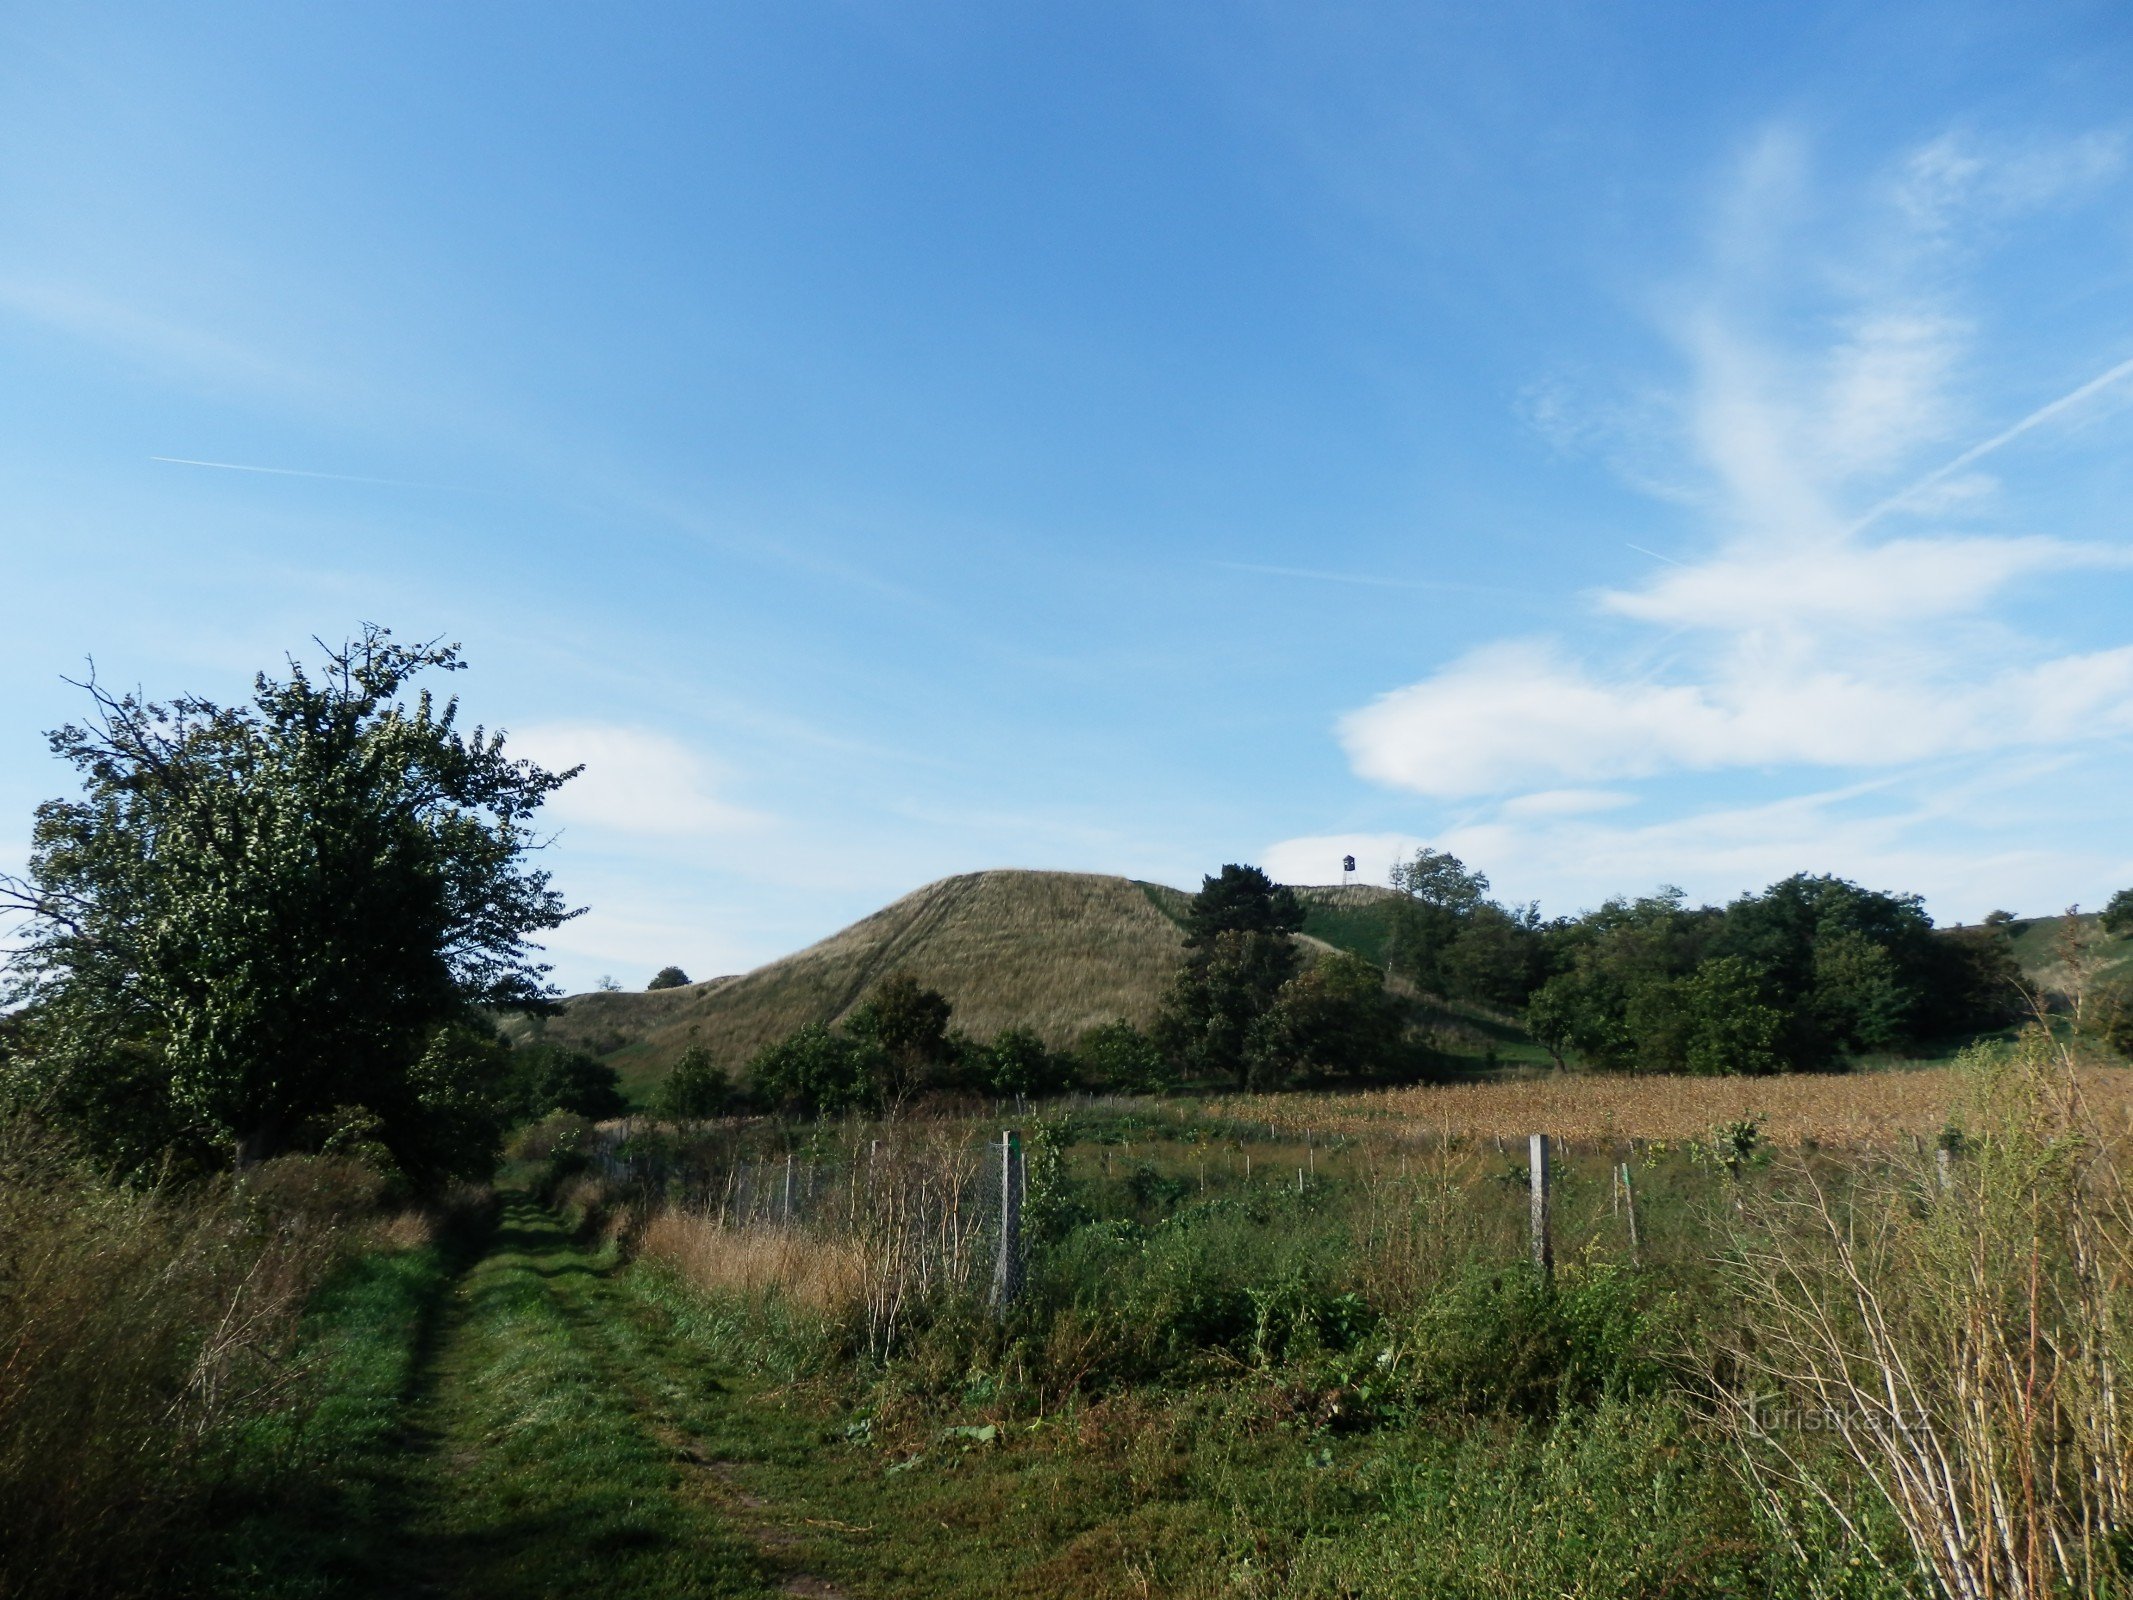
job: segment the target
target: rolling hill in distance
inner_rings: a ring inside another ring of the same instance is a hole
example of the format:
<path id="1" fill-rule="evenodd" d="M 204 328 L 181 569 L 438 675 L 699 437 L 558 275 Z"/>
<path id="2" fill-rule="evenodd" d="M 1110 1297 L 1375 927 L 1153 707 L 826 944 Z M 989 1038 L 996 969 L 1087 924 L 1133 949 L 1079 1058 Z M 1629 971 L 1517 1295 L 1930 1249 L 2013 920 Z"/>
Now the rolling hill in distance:
<path id="1" fill-rule="evenodd" d="M 809 1023 L 833 1024 L 847 1016 L 882 978 L 904 971 L 949 997 L 956 1028 L 982 1041 L 1011 1026 L 1028 1026 L 1055 1048 L 1070 1047 L 1089 1027 L 1121 1017 L 1146 1027 L 1183 956 L 1187 891 L 1130 878 L 1075 872 L 1001 869 L 954 876 L 923 886 L 816 944 L 751 971 L 662 990 L 597 991 L 569 997 L 552 1018 L 511 1017 L 506 1032 L 590 1052 L 613 1064 L 630 1090 L 641 1092 L 658 1081 L 687 1046 L 700 1042 L 722 1066 L 737 1070 L 760 1048 Z M 1349 950 L 1382 964 L 1398 892 L 1372 885 L 1291 886 L 1306 907 L 1305 944 Z M 2015 951 L 2027 975 L 2049 987 L 2063 987 L 2065 917 L 2038 917 L 2014 924 Z M 1512 1058 L 1545 1058 L 1517 1029 L 1477 1014 L 1448 1020 L 1478 1031 L 1474 1048 L 1500 1047 Z M 2133 962 L 2133 942 L 2111 939 L 2090 945 L 2106 976 L 2121 977 Z M 2074 924 L 2093 941 L 2095 917 L 2082 914 Z"/>
<path id="2" fill-rule="evenodd" d="M 1067 1047 L 1091 1026 L 1121 1017 L 1146 1026 L 1184 954 L 1186 891 L 1122 877 L 1071 872 L 995 870 L 954 876 L 926 885 L 818 943 L 741 975 L 719 977 L 666 990 L 593 992 L 574 996 L 551 1018 L 513 1017 L 506 1027 L 513 1034 L 589 1051 L 610 1061 L 632 1088 L 655 1082 L 690 1043 L 701 1043 L 725 1066 L 737 1068 L 757 1050 L 810 1022 L 833 1023 L 848 1015 L 880 979 L 902 971 L 939 990 L 954 1004 L 954 1026 L 981 1040 L 1017 1024 L 1033 1029 L 1055 1047 Z M 1343 947 L 1382 961 L 1395 890 L 1355 884 L 1296 888 L 1307 909 L 1306 942 Z"/>

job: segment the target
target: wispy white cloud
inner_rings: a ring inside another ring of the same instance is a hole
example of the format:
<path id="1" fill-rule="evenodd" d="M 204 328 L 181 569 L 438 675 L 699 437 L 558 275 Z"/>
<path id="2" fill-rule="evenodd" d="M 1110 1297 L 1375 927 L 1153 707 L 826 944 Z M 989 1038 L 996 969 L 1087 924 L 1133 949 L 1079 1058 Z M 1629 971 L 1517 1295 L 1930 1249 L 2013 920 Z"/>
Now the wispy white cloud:
<path id="1" fill-rule="evenodd" d="M 1964 683 L 1875 669 L 1849 670 L 1774 656 L 1760 673 L 1744 651 L 1737 669 L 1703 682 L 1667 683 L 1601 677 L 1542 642 L 1513 642 L 1478 649 L 1424 682 L 1395 691 L 1342 719 L 1339 734 L 1357 772 L 1374 781 L 1436 798 L 1486 795 L 1536 783 L 1568 785 L 1685 771 L 1793 765 L 1879 769 L 1949 755 L 2133 732 L 2133 647 L 2059 657 Z"/>
<path id="2" fill-rule="evenodd" d="M 306 470 L 152 455 L 149 460 L 154 463 L 268 476 L 288 477 L 393 487 L 473 492 L 444 484 Z"/>
<path id="3" fill-rule="evenodd" d="M 1309 836 L 1280 841 L 1263 848 L 1257 863 L 1276 881 L 1304 886 L 1343 883 L 1342 858 L 1353 855 L 1359 864 L 1353 881 L 1378 885 L 1388 883 L 1391 867 L 1412 857 L 1427 842 L 1420 836 L 1401 833 L 1368 833 L 1358 832 Z"/>
<path id="4" fill-rule="evenodd" d="M 1540 791 L 1514 797 L 1502 803 L 1502 815 L 1524 818 L 1536 818 L 1570 816 L 1615 810 L 1635 803 L 1636 795 L 1616 790 L 1592 789 L 1557 789 Z"/>
<path id="5" fill-rule="evenodd" d="M 308 392 L 314 387 L 309 376 L 287 362 L 239 341 L 73 284 L 0 277 L 0 311 L 101 347 L 115 355 L 182 372 L 189 377 L 278 393 Z"/>
<path id="6" fill-rule="evenodd" d="M 1432 842 L 1488 869 L 1500 891 L 1512 898 L 1539 897 L 1552 913 L 1593 906 L 1613 894 L 1647 892 L 1663 884 L 1681 885 L 1696 899 L 1722 901 L 1803 870 L 1827 872 L 1926 895 L 1943 917 L 1974 920 L 1997 905 L 2034 912 L 2038 883 L 2105 876 L 2113 865 L 2042 845 L 1980 850 L 1974 841 L 1921 842 L 1937 817 L 1871 788 L 1852 787 L 1745 805 L 1721 806 L 1639 825 L 1587 817 L 1540 821 L 1503 815 L 1450 828 Z"/>
<path id="7" fill-rule="evenodd" d="M 1737 633 L 1787 627 L 1816 632 L 1839 628 L 1881 630 L 1978 612 L 2020 578 L 2066 571 L 2133 567 L 2133 549 L 2033 536 L 2020 538 L 1912 537 L 1868 546 L 1850 540 L 1774 548 L 1743 545 L 1696 564 L 1681 563 L 1637 589 L 1601 591 L 1600 609 L 1622 616 L 1669 627 Z"/>
<path id="8" fill-rule="evenodd" d="M 2133 357 L 2111 366 L 2097 376 L 2029 413 L 2012 425 L 1969 448 L 1877 504 L 1851 526 L 1850 533 L 1858 534 L 1887 514 L 1902 507 L 1920 508 L 1929 493 L 1955 478 L 1979 460 L 1999 450 L 2028 433 L 2054 421 L 2116 388 L 2133 376 Z"/>
<path id="9" fill-rule="evenodd" d="M 1456 592 L 1510 596 L 1519 592 L 1499 586 L 1478 585 L 1448 580 L 1422 580 L 1347 573 L 1211 559 L 1205 564 L 1231 571 L 1346 585 L 1440 592 Z"/>
<path id="10" fill-rule="evenodd" d="M 508 750 L 555 770 L 583 764 L 584 770 L 548 801 L 542 816 L 564 825 L 657 839 L 679 839 L 753 832 L 769 826 L 770 818 L 724 800 L 718 793 L 718 774 L 710 762 L 676 738 L 650 730 L 594 724 L 543 724 L 510 733 Z"/>
<path id="11" fill-rule="evenodd" d="M 2133 375 L 2133 358 L 2104 369 L 1962 449 L 1959 431 L 1990 410 L 1970 372 L 1981 326 L 1947 287 L 1965 224 L 2052 203 L 2115 177 L 2123 163 L 2115 137 L 1997 153 L 1977 139 L 1934 141 L 1899 162 L 1862 265 L 1832 272 L 1788 231 L 1810 206 L 1805 144 L 1780 131 L 1753 146 L 1720 213 L 1707 280 L 1670 324 L 1689 369 L 1679 428 L 1711 551 L 1592 597 L 1599 613 L 1669 631 L 1649 650 L 1615 662 L 1546 638 L 1503 641 L 1471 652 L 1339 719 L 1338 734 L 1359 775 L 1433 797 L 1468 797 L 1732 768 L 1887 769 L 1930 759 L 2118 737 L 2133 728 L 2133 647 L 2060 652 L 2015 638 L 1996 618 L 2012 585 L 2053 575 L 2133 567 L 2133 545 L 2039 534 L 1989 536 L 1916 523 L 1992 505 L 1997 485 L 1974 469 L 1986 458 L 2097 403 Z M 1795 306 L 1803 286 L 1842 289 L 1836 310 L 1811 319 L 1770 309 Z M 1875 539 L 1874 524 L 1901 509 L 1916 531 Z"/>

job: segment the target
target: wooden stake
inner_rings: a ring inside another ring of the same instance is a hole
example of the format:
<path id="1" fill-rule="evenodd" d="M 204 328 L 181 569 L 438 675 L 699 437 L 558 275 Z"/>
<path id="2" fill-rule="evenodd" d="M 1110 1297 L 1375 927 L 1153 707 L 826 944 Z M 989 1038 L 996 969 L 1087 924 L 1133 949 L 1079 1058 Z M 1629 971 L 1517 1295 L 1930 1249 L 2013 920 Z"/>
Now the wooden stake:
<path id="1" fill-rule="evenodd" d="M 1640 1265 L 1640 1245 L 1630 1164 L 1624 1161 L 1618 1169 L 1627 1222 L 1631 1257 L 1633 1266 Z"/>

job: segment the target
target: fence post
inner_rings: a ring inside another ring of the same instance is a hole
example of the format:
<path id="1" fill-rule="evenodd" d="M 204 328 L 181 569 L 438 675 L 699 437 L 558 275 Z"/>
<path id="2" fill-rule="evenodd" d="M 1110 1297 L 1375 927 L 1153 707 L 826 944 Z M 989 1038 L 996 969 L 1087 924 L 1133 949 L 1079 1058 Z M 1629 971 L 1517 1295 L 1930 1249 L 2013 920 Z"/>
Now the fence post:
<path id="1" fill-rule="evenodd" d="M 1936 1161 L 1938 1184 L 1943 1193 L 1951 1192 L 1954 1186 L 1952 1166 L 1952 1152 L 1945 1144 L 1936 1148 Z"/>
<path id="2" fill-rule="evenodd" d="M 1551 1139 L 1546 1133 L 1534 1133 L 1529 1136 L 1530 1238 L 1533 1262 L 1545 1280 L 1552 1280 L 1553 1267 L 1550 1204 L 1551 1158 Z"/>
<path id="3" fill-rule="evenodd" d="M 1640 1256 L 1640 1245 L 1630 1164 L 1624 1161 L 1619 1168 L 1619 1178 L 1625 1206 L 1631 1257 L 1633 1266 L 1641 1265 Z"/>
<path id="4" fill-rule="evenodd" d="M 1003 1132 L 1001 1139 L 1001 1219 L 998 1256 L 991 1300 L 996 1311 L 1003 1313 L 1020 1294 L 1024 1277 L 1021 1241 L 1021 1213 L 1023 1194 L 1023 1155 L 1019 1131 L 1011 1129 Z"/>
<path id="5" fill-rule="evenodd" d="M 788 1150 L 785 1160 L 783 1188 L 783 1222 L 789 1225 L 793 1221 L 794 1203 L 794 1152 Z"/>

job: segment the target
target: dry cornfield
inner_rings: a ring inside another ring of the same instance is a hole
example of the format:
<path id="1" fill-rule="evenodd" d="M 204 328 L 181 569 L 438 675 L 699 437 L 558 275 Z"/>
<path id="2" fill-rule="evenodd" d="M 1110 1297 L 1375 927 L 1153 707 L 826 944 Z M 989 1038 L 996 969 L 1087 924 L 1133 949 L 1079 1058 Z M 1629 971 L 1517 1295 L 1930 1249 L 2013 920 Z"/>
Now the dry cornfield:
<path id="1" fill-rule="evenodd" d="M 1763 1137 L 1782 1146 L 1892 1147 L 1914 1137 L 1931 1140 L 1947 1123 L 1966 1081 L 1959 1069 L 1948 1067 L 1837 1074 L 1799 1074 L 1754 1078 L 1604 1077 L 1573 1074 L 1349 1093 L 1229 1097 L 1208 1108 L 1218 1113 L 1289 1129 L 1376 1137 L 1515 1139 L 1538 1131 L 1568 1142 L 1704 1139 L 1718 1126 L 1752 1116 L 1761 1120 Z M 2094 1115 L 2113 1131 L 2133 1124 L 2133 1067 L 2084 1067 L 2082 1085 Z"/>

